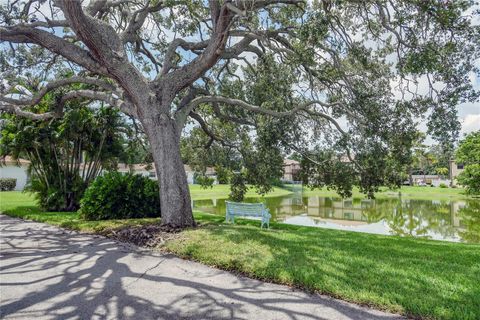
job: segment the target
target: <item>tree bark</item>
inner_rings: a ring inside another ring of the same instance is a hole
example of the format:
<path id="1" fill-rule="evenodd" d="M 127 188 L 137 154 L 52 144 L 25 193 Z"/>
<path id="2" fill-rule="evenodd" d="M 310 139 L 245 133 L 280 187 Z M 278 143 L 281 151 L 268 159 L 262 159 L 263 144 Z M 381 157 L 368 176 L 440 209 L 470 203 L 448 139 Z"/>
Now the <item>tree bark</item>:
<path id="1" fill-rule="evenodd" d="M 160 197 L 161 217 L 162 225 L 174 228 L 182 228 L 194 226 L 195 223 L 192 212 L 190 196 L 186 175 L 180 153 L 180 134 L 177 129 L 175 121 L 169 117 L 164 113 L 157 114 L 140 120 L 143 125 L 148 136 L 155 165 L 160 192 Z"/>

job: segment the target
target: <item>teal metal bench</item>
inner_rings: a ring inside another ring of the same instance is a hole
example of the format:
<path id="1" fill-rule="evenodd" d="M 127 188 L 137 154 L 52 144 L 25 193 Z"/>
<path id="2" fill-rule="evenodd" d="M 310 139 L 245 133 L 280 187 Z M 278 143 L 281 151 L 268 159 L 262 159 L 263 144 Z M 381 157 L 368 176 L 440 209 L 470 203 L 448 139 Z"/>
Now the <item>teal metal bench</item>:
<path id="1" fill-rule="evenodd" d="M 251 217 L 261 217 L 261 229 L 265 224 L 269 229 L 269 221 L 271 217 L 268 208 L 266 208 L 265 204 L 261 203 L 242 203 L 232 202 L 226 201 L 226 222 L 234 223 L 234 216 Z"/>

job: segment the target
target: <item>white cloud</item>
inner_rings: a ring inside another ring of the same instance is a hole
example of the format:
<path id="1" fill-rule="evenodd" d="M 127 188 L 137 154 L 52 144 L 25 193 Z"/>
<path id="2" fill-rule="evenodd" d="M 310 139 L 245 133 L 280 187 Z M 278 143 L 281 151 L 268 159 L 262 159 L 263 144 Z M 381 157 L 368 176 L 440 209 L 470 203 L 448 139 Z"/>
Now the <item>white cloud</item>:
<path id="1" fill-rule="evenodd" d="M 480 130 L 480 114 L 470 114 L 461 120 L 462 124 L 462 128 L 461 130 L 462 134 L 466 134 L 471 132 L 474 131 Z"/>

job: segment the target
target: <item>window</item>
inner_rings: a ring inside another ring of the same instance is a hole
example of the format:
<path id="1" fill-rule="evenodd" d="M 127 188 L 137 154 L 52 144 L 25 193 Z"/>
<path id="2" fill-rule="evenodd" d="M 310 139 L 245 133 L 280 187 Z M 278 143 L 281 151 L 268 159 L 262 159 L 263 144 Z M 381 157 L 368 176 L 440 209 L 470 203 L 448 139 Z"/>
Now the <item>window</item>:
<path id="1" fill-rule="evenodd" d="M 349 220 L 354 220 L 354 213 L 352 212 L 345 212 L 344 215 L 344 219 Z"/>
<path id="2" fill-rule="evenodd" d="M 464 169 L 464 165 L 462 164 L 457 164 L 457 169 Z"/>
<path id="3" fill-rule="evenodd" d="M 332 208 L 328 208 L 324 209 L 326 210 L 326 218 L 334 218 L 334 213 Z"/>

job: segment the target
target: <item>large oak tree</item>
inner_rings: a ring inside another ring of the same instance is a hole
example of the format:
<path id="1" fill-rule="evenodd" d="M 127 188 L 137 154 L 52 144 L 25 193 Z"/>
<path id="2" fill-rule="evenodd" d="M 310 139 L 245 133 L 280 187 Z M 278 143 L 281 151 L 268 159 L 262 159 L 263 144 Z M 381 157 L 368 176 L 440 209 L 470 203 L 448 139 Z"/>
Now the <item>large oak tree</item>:
<path id="1" fill-rule="evenodd" d="M 362 175 L 361 185 L 367 192 L 385 181 L 382 174 L 396 167 L 391 164 L 406 160 L 418 117 L 428 117 L 430 133 L 447 144 L 459 129 L 454 107 L 459 103 L 478 98 L 469 81 L 479 57 L 479 29 L 475 23 L 474 1 L 402 0 L 331 1 L 273 0 L 94 0 L 86 1 L 64 0 L 9 0 L 0 10 L 0 31 L 3 84 L 0 100 L 1 110 L 40 120 L 61 115 L 61 104 L 70 99 L 84 98 L 106 102 L 137 120 L 147 135 L 156 167 L 160 189 L 162 224 L 178 227 L 194 225 L 186 177 L 180 153 L 180 136 L 187 123 L 195 121 L 208 138 L 208 143 L 241 150 L 248 138 L 255 137 L 257 145 L 250 148 L 255 155 L 244 154 L 247 163 L 268 165 L 269 161 L 278 167 L 282 148 L 302 153 L 316 170 L 311 170 L 315 185 L 329 183 L 342 185 L 342 178 L 322 174 L 326 165 L 341 148 L 354 164 L 348 168 Z M 30 106 L 37 104 L 47 92 L 62 89 L 63 97 L 54 111 L 39 114 L 31 112 Z M 16 84 L 31 73 L 45 77 L 44 86 L 34 95 L 24 94 Z M 57 77 L 59 70 L 69 66 L 65 77 Z M 77 83 L 88 84 L 90 89 L 78 89 Z"/>

